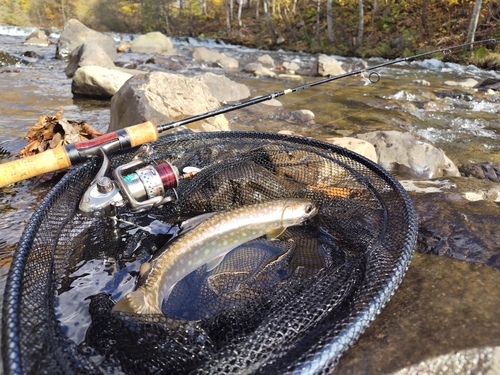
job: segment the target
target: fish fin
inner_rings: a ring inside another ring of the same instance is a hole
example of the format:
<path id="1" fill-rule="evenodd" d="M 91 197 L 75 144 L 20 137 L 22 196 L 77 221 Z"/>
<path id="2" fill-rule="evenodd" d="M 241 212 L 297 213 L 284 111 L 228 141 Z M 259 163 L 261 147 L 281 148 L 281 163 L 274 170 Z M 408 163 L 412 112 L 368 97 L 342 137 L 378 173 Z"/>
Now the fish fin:
<path id="1" fill-rule="evenodd" d="M 223 254 L 213 259 L 206 263 L 206 272 L 208 272 L 212 270 L 218 266 L 223 260 L 226 254 Z"/>
<path id="2" fill-rule="evenodd" d="M 267 232 L 266 235 L 267 239 L 270 240 L 276 240 L 279 236 L 285 232 L 286 228 L 281 227 L 281 228 L 274 229 Z"/>
<path id="3" fill-rule="evenodd" d="M 218 213 L 219 212 L 208 212 L 210 213 L 205 213 L 188 219 L 184 221 L 180 224 L 180 228 L 183 233 L 188 232 L 192 230 L 211 217 Z"/>
<path id="4" fill-rule="evenodd" d="M 160 314 L 163 312 L 159 308 L 148 303 L 142 290 L 138 289 L 132 292 L 131 292 L 126 295 L 114 305 L 111 311 L 114 312 L 118 312 L 118 311 L 130 313 L 149 314 Z"/>
<path id="5" fill-rule="evenodd" d="M 146 262 L 142 264 L 141 265 L 139 271 L 141 277 L 142 277 L 150 271 L 152 266 L 150 262 Z"/>

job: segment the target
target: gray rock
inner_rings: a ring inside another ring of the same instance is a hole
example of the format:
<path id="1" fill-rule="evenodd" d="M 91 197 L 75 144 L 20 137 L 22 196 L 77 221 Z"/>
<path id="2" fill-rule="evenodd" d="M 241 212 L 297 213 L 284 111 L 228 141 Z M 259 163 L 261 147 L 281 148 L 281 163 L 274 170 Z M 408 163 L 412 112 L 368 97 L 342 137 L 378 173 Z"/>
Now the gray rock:
<path id="1" fill-rule="evenodd" d="M 266 54 L 261 56 L 257 59 L 258 64 L 259 63 L 263 65 L 262 66 L 273 68 L 275 65 L 274 61 L 270 55 Z"/>
<path id="2" fill-rule="evenodd" d="M 72 87 L 72 93 L 77 96 L 84 96 L 96 98 L 109 99 L 121 88 L 125 82 L 134 75 L 126 73 L 117 70 L 95 66 L 86 66 L 78 69 L 73 76 Z"/>
<path id="3" fill-rule="evenodd" d="M 463 81 L 445 81 L 443 84 L 443 85 L 448 86 L 455 86 L 471 88 L 475 87 L 478 83 L 478 81 L 474 79 L 470 78 L 467 79 Z"/>
<path id="4" fill-rule="evenodd" d="M 0 50 L 0 67 L 7 66 L 13 66 L 19 63 L 19 59 L 16 58 L 9 54 L 9 53 L 2 50 Z"/>
<path id="5" fill-rule="evenodd" d="M 283 62 L 283 66 L 289 71 L 296 71 L 300 69 L 301 68 L 299 64 L 293 61 L 291 62 L 284 61 L 286 62 Z"/>
<path id="6" fill-rule="evenodd" d="M 324 54 L 320 54 L 315 61 L 313 66 L 311 70 L 311 74 L 315 76 L 326 76 L 330 75 L 334 76 L 347 73 L 346 72 L 335 58 Z"/>
<path id="7" fill-rule="evenodd" d="M 78 68 L 86 66 L 99 66 L 105 68 L 112 68 L 116 66 L 109 56 L 100 46 L 95 40 L 91 40 L 84 43 L 72 51 L 69 57 L 69 63 L 65 70 L 66 75 L 70 78 L 73 77 Z"/>
<path id="8" fill-rule="evenodd" d="M 485 162 L 483 163 L 479 163 L 468 165 L 462 166 L 458 169 L 466 176 L 471 176 L 480 179 L 487 179 L 494 182 L 500 182 L 500 163 Z"/>
<path id="9" fill-rule="evenodd" d="M 333 144 L 347 149 L 357 153 L 371 160 L 377 164 L 378 158 L 374 146 L 370 143 L 366 141 L 359 139 L 351 137 L 336 137 L 334 138 L 327 138 L 326 141 Z"/>
<path id="10" fill-rule="evenodd" d="M 162 54 L 166 54 L 171 55 L 177 53 L 174 48 L 173 44 L 169 38 L 160 32 L 152 32 L 142 35 L 133 40 L 130 45 L 130 51 L 137 53 Z"/>
<path id="11" fill-rule="evenodd" d="M 79 21 L 71 18 L 66 24 L 57 43 L 56 54 L 56 59 L 67 59 L 74 49 L 87 41 L 94 40 L 104 50 L 114 62 L 117 58 L 117 54 L 115 44 L 115 40 L 110 36 L 108 36 L 93 30 L 87 27 Z"/>
<path id="12" fill-rule="evenodd" d="M 194 49 L 193 54 L 193 59 L 197 61 L 208 63 L 216 63 L 220 65 L 223 69 L 227 69 L 229 70 L 234 69 L 238 69 L 239 65 L 238 61 L 231 57 L 226 56 L 225 54 L 210 50 L 204 47 L 199 47 Z"/>
<path id="13" fill-rule="evenodd" d="M 50 41 L 42 30 L 35 30 L 27 37 L 24 43 L 30 45 L 35 45 L 46 46 L 50 44 Z"/>
<path id="14" fill-rule="evenodd" d="M 496 78 L 487 78 L 473 86 L 473 88 L 475 88 L 481 91 L 493 90 L 498 91 L 500 90 L 500 79 Z"/>
<path id="15" fill-rule="evenodd" d="M 229 57 L 224 55 L 218 62 L 224 70 L 235 70 L 239 68 L 239 63 L 235 58 Z"/>
<path id="16" fill-rule="evenodd" d="M 248 73 L 252 73 L 257 77 L 262 77 L 260 76 L 269 77 L 276 77 L 276 73 L 272 72 L 272 71 L 265 67 L 260 63 L 257 63 L 253 62 L 255 63 L 251 63 L 247 64 L 244 68 L 244 71 Z"/>
<path id="17" fill-rule="evenodd" d="M 378 162 L 382 167 L 399 176 L 409 176 L 415 178 L 427 179 L 448 176 L 460 176 L 458 169 L 455 165 L 444 153 L 441 149 L 437 148 L 427 141 L 418 139 L 409 133 L 404 133 L 396 131 L 376 131 L 356 136 L 373 144 L 377 152 Z"/>
<path id="18" fill-rule="evenodd" d="M 219 102 L 206 84 L 194 78 L 174 74 L 158 72 L 152 72 L 141 76 L 137 75 L 128 80 L 111 100 L 110 117 L 110 126 L 108 131 L 112 131 L 147 121 L 152 121 L 159 124 L 200 114 L 220 108 Z M 211 131 L 230 130 L 229 123 L 223 114 L 187 125 L 193 130 L 202 131 Z"/>
<path id="19" fill-rule="evenodd" d="M 196 80 L 205 83 L 209 87 L 212 94 L 216 97 L 219 102 L 235 102 L 250 97 L 250 90 L 246 85 L 235 82 L 231 80 L 225 76 L 211 73 L 208 73 L 194 77 Z"/>
<path id="20" fill-rule="evenodd" d="M 193 59 L 198 61 L 207 62 L 216 62 L 218 61 L 226 55 L 224 55 L 216 51 L 212 51 L 204 47 L 199 47 L 194 49 L 193 54 Z"/>

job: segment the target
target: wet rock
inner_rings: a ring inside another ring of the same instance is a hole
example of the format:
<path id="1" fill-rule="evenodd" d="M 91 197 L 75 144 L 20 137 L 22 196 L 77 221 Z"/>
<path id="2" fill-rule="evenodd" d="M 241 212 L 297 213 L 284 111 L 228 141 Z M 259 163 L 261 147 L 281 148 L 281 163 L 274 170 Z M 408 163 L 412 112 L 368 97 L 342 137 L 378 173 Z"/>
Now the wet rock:
<path id="1" fill-rule="evenodd" d="M 27 37 L 24 43 L 30 45 L 35 45 L 46 46 L 50 44 L 51 43 L 44 32 L 41 30 L 35 30 Z"/>
<path id="2" fill-rule="evenodd" d="M 130 45 L 130 51 L 137 53 L 162 54 L 172 55 L 177 54 L 174 48 L 173 44 L 169 38 L 160 32 L 151 32 L 144 35 L 142 35 L 133 40 Z"/>
<path id="3" fill-rule="evenodd" d="M 400 180 L 400 182 L 407 192 L 423 194 L 428 193 L 451 193 L 459 195 L 464 199 L 474 202 L 476 201 L 485 200 L 495 202 L 500 202 L 500 185 L 488 180 L 481 180 L 473 178 L 463 177 L 450 177 L 432 180 Z"/>
<path id="4" fill-rule="evenodd" d="M 206 84 L 194 78 L 162 72 L 152 72 L 141 76 L 139 75 L 129 79 L 111 100 L 110 117 L 110 126 L 108 131 L 112 131 L 147 121 L 152 121 L 159 124 L 199 114 L 220 108 L 219 102 Z M 222 114 L 187 125 L 193 130 L 207 131 L 230 130 L 228 121 Z"/>
<path id="5" fill-rule="evenodd" d="M 206 84 L 209 88 L 213 95 L 221 102 L 235 102 L 250 97 L 250 90 L 246 85 L 235 82 L 231 80 L 225 76 L 211 73 L 207 73 L 202 75 L 196 76 L 195 79 Z"/>
<path id="6" fill-rule="evenodd" d="M 0 50 L 0 67 L 7 66 L 13 66 L 19 63 L 19 59 L 18 59 L 14 57 L 8 53 L 2 50 Z"/>
<path id="7" fill-rule="evenodd" d="M 72 92 L 75 96 L 84 96 L 102 99 L 108 99 L 118 92 L 125 82 L 133 76 L 132 74 L 122 72 L 118 70 L 95 66 L 85 66 L 78 69 L 74 74 L 71 88 Z"/>
<path id="8" fill-rule="evenodd" d="M 229 57 L 224 55 L 218 62 L 224 70 L 235 70 L 239 68 L 239 63 L 235 58 Z"/>
<path id="9" fill-rule="evenodd" d="M 405 133 L 396 131 L 376 131 L 356 136 L 373 144 L 377 152 L 378 162 L 382 167 L 399 176 L 410 176 L 414 178 L 428 179 L 446 176 L 460 176 L 458 169 L 455 165 L 444 153 L 441 149 L 437 148 L 427 141 L 419 139 L 409 133 Z"/>
<path id="10" fill-rule="evenodd" d="M 488 370 L 489 366 L 486 362 L 474 362 L 474 358 L 485 360 L 487 356 L 460 356 L 452 366 L 435 371 L 432 366 L 436 357 L 475 348 L 487 355 L 487 347 L 494 348 L 500 346 L 500 322 L 498 318 L 498 312 L 500 308 L 500 272 L 489 267 L 425 254 L 416 253 L 402 283 L 391 300 L 360 338 L 342 357 L 330 375 L 389 374 L 402 369 L 398 375 L 408 374 L 404 369 L 421 364 L 419 375 L 456 374 L 478 374 L 482 372 L 468 371 L 482 365 L 482 370 Z M 451 370 L 454 366 L 459 366 L 456 372 Z M 493 375 L 498 372 L 484 372 Z"/>
<path id="11" fill-rule="evenodd" d="M 194 49 L 193 54 L 193 59 L 197 61 L 208 63 L 212 62 L 213 63 L 218 63 L 224 69 L 236 69 L 240 66 L 236 59 L 229 57 L 222 53 L 212 51 L 204 47 L 199 47 Z"/>
<path id="12" fill-rule="evenodd" d="M 421 194 L 409 193 L 416 208 L 419 225 L 419 232 L 418 251 L 429 254 L 444 256 L 469 262 L 479 263 L 500 269 L 500 231 L 499 208 L 498 203 L 486 200 L 474 201 L 469 201 L 457 193 L 441 193 Z"/>
<path id="13" fill-rule="evenodd" d="M 266 67 L 271 68 L 275 66 L 275 63 L 271 56 L 267 54 L 260 56 L 256 61 Z"/>
<path id="14" fill-rule="evenodd" d="M 333 144 L 347 149 L 357 153 L 371 160 L 376 163 L 378 160 L 375 148 L 372 144 L 366 141 L 360 139 L 349 137 L 342 137 L 338 138 L 327 138 L 326 141 Z"/>
<path id="15" fill-rule="evenodd" d="M 105 68 L 111 68 L 115 67 L 114 62 L 95 40 L 90 40 L 77 47 L 70 53 L 69 62 L 65 70 L 66 75 L 70 78 L 73 77 L 78 68 L 86 66 L 99 66 Z"/>
<path id="16" fill-rule="evenodd" d="M 117 58 L 117 54 L 114 39 L 110 36 L 100 33 L 89 28 L 77 20 L 71 19 L 66 24 L 57 43 L 56 54 L 56 58 L 63 60 L 68 58 L 70 54 L 74 49 L 87 41 L 93 40 L 104 50 L 114 62 Z"/>
<path id="17" fill-rule="evenodd" d="M 270 70 L 259 63 L 250 63 L 245 66 L 243 70 L 248 73 L 252 73 L 254 76 L 259 77 L 276 77 L 276 74 Z"/>
<path id="18" fill-rule="evenodd" d="M 25 51 L 22 55 L 22 56 L 34 59 L 38 59 L 42 58 L 39 54 L 33 51 Z"/>
<path id="19" fill-rule="evenodd" d="M 286 61 L 282 63 L 284 64 L 283 65 L 287 70 L 288 71 L 294 71 L 292 72 L 298 71 L 301 67 L 297 62 L 293 61 L 291 62 Z"/>
<path id="20" fill-rule="evenodd" d="M 487 179 L 494 182 L 500 182 L 500 163 L 484 162 L 485 163 L 480 163 L 468 165 L 464 165 L 459 167 L 460 172 L 464 174 L 465 176 L 469 176 L 474 177 L 480 179 Z"/>
<path id="21" fill-rule="evenodd" d="M 341 66 L 337 60 L 333 57 L 322 54 L 320 54 L 317 58 L 311 70 L 311 74 L 314 76 L 327 76 L 329 75 L 334 76 L 347 73 Z"/>
<path id="22" fill-rule="evenodd" d="M 467 79 L 463 81 L 445 81 L 443 84 L 443 85 L 448 86 L 456 86 L 472 88 L 476 86 L 478 83 L 478 81 L 474 79 L 470 78 Z"/>
<path id="23" fill-rule="evenodd" d="M 500 89 L 500 79 L 496 78 L 487 78 L 482 81 L 478 83 L 474 86 L 473 87 L 481 91 L 486 91 L 490 90 L 499 91 Z"/>

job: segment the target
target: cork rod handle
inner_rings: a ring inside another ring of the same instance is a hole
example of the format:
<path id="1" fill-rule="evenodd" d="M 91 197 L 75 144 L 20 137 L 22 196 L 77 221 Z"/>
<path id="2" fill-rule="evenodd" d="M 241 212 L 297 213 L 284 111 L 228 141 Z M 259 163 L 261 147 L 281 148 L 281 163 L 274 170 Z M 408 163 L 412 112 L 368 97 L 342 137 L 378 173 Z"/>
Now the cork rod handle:
<path id="1" fill-rule="evenodd" d="M 42 153 L 20 159 L 0 165 L 0 187 L 45 173 L 54 171 L 71 166 L 71 162 L 64 147 L 59 147 L 57 148 L 48 150 Z"/>

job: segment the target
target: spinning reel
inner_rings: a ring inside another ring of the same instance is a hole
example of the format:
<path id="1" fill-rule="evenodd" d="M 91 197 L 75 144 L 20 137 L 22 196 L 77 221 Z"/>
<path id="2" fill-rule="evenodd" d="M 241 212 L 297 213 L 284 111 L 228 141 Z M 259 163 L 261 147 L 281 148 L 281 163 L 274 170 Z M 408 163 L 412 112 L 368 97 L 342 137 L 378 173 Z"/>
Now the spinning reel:
<path id="1" fill-rule="evenodd" d="M 165 192 L 178 186 L 180 176 L 177 168 L 168 162 L 164 162 L 157 164 L 147 164 L 143 157 L 151 154 L 151 146 L 143 145 L 133 157 L 130 162 L 116 168 L 112 173 L 113 179 L 106 176 L 109 169 L 110 163 L 106 153 L 101 148 L 101 153 L 103 161 L 101 168 L 80 201 L 79 208 L 85 215 L 96 217 L 108 217 L 113 218 L 117 216 L 119 207 L 126 207 L 132 212 L 142 212 L 169 202 L 174 199 L 170 196 L 165 196 Z"/>

